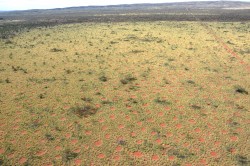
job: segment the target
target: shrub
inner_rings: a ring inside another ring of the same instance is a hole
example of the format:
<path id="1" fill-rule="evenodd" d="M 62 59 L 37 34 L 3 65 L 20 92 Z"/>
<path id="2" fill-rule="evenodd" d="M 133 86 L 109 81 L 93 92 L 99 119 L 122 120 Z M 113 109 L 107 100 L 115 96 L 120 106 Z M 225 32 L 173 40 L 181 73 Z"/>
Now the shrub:
<path id="1" fill-rule="evenodd" d="M 73 159 L 77 157 L 79 155 L 77 153 L 73 152 L 68 149 L 67 148 L 64 152 L 63 156 L 63 160 L 66 162 L 68 162 Z"/>
<path id="2" fill-rule="evenodd" d="M 109 81 L 108 80 L 108 78 L 107 77 L 103 75 L 104 76 L 99 77 L 99 80 L 103 82 Z"/>
<path id="3" fill-rule="evenodd" d="M 62 52 L 63 50 L 62 49 L 54 48 L 49 51 L 54 52 Z"/>
<path id="4" fill-rule="evenodd" d="M 120 80 L 121 83 L 123 84 L 127 84 L 136 80 L 137 80 L 137 78 L 131 75 L 127 75 L 126 77 L 125 75 L 125 78 Z"/>
<path id="5" fill-rule="evenodd" d="M 235 92 L 238 93 L 244 94 L 248 95 L 248 91 L 243 88 L 244 87 L 239 86 L 235 86 Z"/>
<path id="6" fill-rule="evenodd" d="M 153 101 L 159 104 L 168 105 L 170 105 L 172 103 L 168 101 L 159 97 L 158 97 Z"/>
<path id="7" fill-rule="evenodd" d="M 79 117 L 81 117 L 79 118 L 88 117 L 95 114 L 97 112 L 97 108 L 96 108 L 89 104 L 82 106 L 78 106 L 70 109 L 71 111 Z"/>

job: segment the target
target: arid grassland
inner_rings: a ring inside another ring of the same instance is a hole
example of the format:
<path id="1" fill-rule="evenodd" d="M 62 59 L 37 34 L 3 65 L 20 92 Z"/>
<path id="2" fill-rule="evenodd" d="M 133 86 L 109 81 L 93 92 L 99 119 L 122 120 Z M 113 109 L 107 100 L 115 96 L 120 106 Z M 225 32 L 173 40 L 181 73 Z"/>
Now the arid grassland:
<path id="1" fill-rule="evenodd" d="M 246 166 L 250 164 L 249 143 L 250 78 L 249 74 L 250 54 L 250 22 L 243 23 L 239 22 L 206 22 L 202 24 L 198 22 L 157 21 L 155 22 L 89 23 L 60 25 L 52 27 L 37 28 L 17 34 L 12 39 L 0 39 L 0 165 L 24 165 L 28 166 L 49 165 L 59 166 L 64 165 L 92 165 L 96 166 L 113 165 L 124 165 L 195 166 L 205 165 L 218 166 Z M 211 31 L 221 38 L 222 43 L 215 38 Z M 225 45 L 229 47 L 234 53 L 227 51 Z M 210 28 L 210 32 L 204 25 Z"/>

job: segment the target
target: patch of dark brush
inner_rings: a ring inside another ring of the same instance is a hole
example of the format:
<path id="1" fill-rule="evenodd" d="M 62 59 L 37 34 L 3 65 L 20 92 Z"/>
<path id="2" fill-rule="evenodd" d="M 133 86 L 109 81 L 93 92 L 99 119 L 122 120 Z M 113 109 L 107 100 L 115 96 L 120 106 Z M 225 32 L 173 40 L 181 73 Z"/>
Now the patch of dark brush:
<path id="1" fill-rule="evenodd" d="M 83 106 L 77 106 L 70 109 L 70 112 L 72 112 L 76 115 L 81 118 L 85 117 L 85 118 L 90 116 L 95 115 L 98 109 L 95 107 L 89 104 L 87 104 Z"/>
<path id="2" fill-rule="evenodd" d="M 155 103 L 165 105 L 171 105 L 171 102 L 166 100 L 159 97 L 157 97 L 154 101 Z"/>
<path id="3" fill-rule="evenodd" d="M 127 84 L 132 82 L 136 80 L 137 80 L 137 78 L 131 75 L 127 75 L 122 79 L 119 81 L 123 84 Z"/>
<path id="4" fill-rule="evenodd" d="M 107 77 L 103 75 L 104 76 L 99 77 L 99 80 L 103 82 L 107 82 L 108 80 L 108 78 Z"/>
<path id="5" fill-rule="evenodd" d="M 120 145 L 126 145 L 128 143 L 124 140 L 122 139 L 118 139 L 120 140 L 117 140 L 117 144 Z"/>
<path id="6" fill-rule="evenodd" d="M 106 105 L 110 105 L 114 103 L 108 100 L 104 100 L 100 102 L 102 103 L 100 104 Z"/>
<path id="7" fill-rule="evenodd" d="M 238 93 L 248 95 L 248 91 L 244 88 L 238 85 L 239 86 L 235 86 L 235 92 Z"/>
<path id="8" fill-rule="evenodd" d="M 195 105 L 191 105 L 191 109 L 192 108 L 196 110 L 199 110 L 203 107 L 193 104 Z"/>
<path id="9" fill-rule="evenodd" d="M 131 98 L 130 97 L 127 101 L 132 104 L 137 104 L 139 102 L 135 99 Z"/>
<path id="10" fill-rule="evenodd" d="M 245 156 L 239 155 L 236 156 L 237 164 L 240 166 L 249 166 L 250 164 L 250 160 L 247 160 L 249 159 Z"/>
<path id="11" fill-rule="evenodd" d="M 50 52 L 60 52 L 64 51 L 64 50 L 56 48 L 52 48 L 51 50 L 50 48 Z"/>
<path id="12" fill-rule="evenodd" d="M 193 156 L 194 154 L 190 152 L 186 149 L 187 150 L 181 150 L 177 148 L 174 148 L 167 151 L 168 155 L 173 155 L 180 159 L 183 159 Z"/>
<path id="13" fill-rule="evenodd" d="M 40 127 L 42 125 L 39 120 L 35 120 L 31 122 L 29 126 L 31 129 L 36 129 Z"/>
<path id="14" fill-rule="evenodd" d="M 77 157 L 79 155 L 77 153 L 70 151 L 72 150 L 66 149 L 63 154 L 62 159 L 63 161 L 67 163 L 68 162 Z"/>
<path id="15" fill-rule="evenodd" d="M 92 102 L 94 100 L 92 98 L 84 97 L 80 99 L 86 102 Z"/>
<path id="16" fill-rule="evenodd" d="M 50 134 L 45 134 L 45 136 L 48 141 L 52 141 L 56 139 Z"/>
<path id="17" fill-rule="evenodd" d="M 187 80 L 187 83 L 195 85 L 195 82 L 192 80 Z"/>

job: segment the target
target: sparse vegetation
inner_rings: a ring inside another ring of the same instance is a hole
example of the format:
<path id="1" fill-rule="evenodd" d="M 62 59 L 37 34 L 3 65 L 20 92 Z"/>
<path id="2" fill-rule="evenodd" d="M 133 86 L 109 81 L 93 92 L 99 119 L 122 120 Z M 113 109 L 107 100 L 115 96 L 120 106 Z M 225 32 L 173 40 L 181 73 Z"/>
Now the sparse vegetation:
<path id="1" fill-rule="evenodd" d="M 196 21 L 186 10 L 169 8 L 164 5 L 160 5 L 155 9 L 150 9 L 150 5 L 136 10 L 128 5 L 125 10 L 109 11 L 109 7 L 101 11 L 86 9 L 84 13 L 81 8 L 77 9 L 79 13 L 71 13 L 71 9 L 61 9 L 56 11 L 63 14 L 59 16 L 49 9 L 46 19 L 51 22 L 41 22 L 36 15 L 43 19 L 43 11 L 33 11 L 27 22 L 7 22 L 10 16 L 1 16 L 0 37 L 1 56 L 0 67 L 0 138 L 0 165 L 162 165 L 249 165 L 249 146 L 246 142 L 249 131 L 248 123 L 249 109 L 249 72 L 246 64 L 249 64 L 249 51 L 247 47 L 250 36 L 249 29 L 250 23 L 243 20 L 249 20 L 249 12 L 241 10 L 219 12 L 221 9 L 214 9 L 211 16 L 211 9 L 189 9 L 201 22 Z"/>

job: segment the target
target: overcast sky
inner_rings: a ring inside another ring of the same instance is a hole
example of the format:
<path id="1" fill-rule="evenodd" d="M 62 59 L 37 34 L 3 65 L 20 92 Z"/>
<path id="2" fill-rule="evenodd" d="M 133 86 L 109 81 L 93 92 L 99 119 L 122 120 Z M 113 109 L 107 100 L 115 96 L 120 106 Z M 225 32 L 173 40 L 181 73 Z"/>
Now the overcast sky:
<path id="1" fill-rule="evenodd" d="M 196 0 L 0 0 L 0 10 L 17 10 L 36 9 L 42 9 L 59 8 L 75 6 L 81 6 L 100 5 L 107 5 L 124 4 L 143 3 L 155 3 L 174 2 L 194 1 L 198 1 Z M 249 1 L 250 3 L 250 0 L 241 0 L 244 1 Z M 201 1 L 207 1 L 205 0 L 198 0 Z"/>

